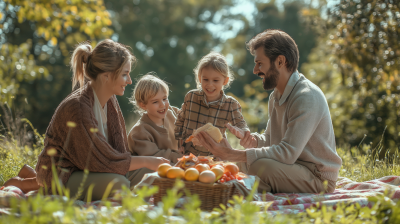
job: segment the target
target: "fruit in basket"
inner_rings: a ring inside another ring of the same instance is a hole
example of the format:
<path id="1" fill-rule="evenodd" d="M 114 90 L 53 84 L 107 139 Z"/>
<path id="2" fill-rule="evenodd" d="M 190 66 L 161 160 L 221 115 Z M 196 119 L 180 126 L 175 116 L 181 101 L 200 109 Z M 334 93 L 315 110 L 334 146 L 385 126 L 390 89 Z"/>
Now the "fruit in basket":
<path id="1" fill-rule="evenodd" d="M 225 173 L 230 172 L 230 175 L 231 173 L 234 177 L 239 171 L 239 170 L 238 166 L 232 163 L 227 163 L 229 164 L 225 164 L 224 167 L 224 171 Z"/>
<path id="2" fill-rule="evenodd" d="M 216 166 L 212 168 L 211 171 L 215 174 L 216 178 L 216 180 L 220 179 L 224 173 L 223 167 L 222 169 L 220 166 Z"/>
<path id="3" fill-rule="evenodd" d="M 198 164 L 194 167 L 200 172 L 198 173 L 202 173 L 203 171 L 210 170 L 210 169 L 209 165 L 205 164 Z"/>
<path id="4" fill-rule="evenodd" d="M 214 165 L 210 168 L 215 168 L 213 167 L 219 168 L 223 170 L 224 170 L 223 164 L 217 164 L 215 165 Z"/>
<path id="5" fill-rule="evenodd" d="M 169 168 L 170 169 L 172 166 L 170 164 L 166 163 L 161 163 L 163 164 L 160 164 L 157 171 L 159 176 L 162 177 L 166 177 L 166 174 Z"/>
<path id="6" fill-rule="evenodd" d="M 197 137 L 195 136 L 202 131 L 203 131 L 210 135 L 215 141 L 219 143 L 223 138 L 223 137 L 219 129 L 220 128 L 214 127 L 211 123 L 207 123 L 207 124 L 195 130 L 192 135 L 187 138 L 185 142 L 187 143 L 191 141 L 194 143 L 197 141 L 193 140 Z"/>
<path id="7" fill-rule="evenodd" d="M 183 156 L 180 158 L 178 158 L 178 162 L 175 165 L 175 167 L 179 167 L 185 170 L 187 170 L 189 168 L 194 168 L 196 164 L 198 164 L 199 163 L 198 158 L 191 153 L 190 154 L 189 156 Z"/>
<path id="8" fill-rule="evenodd" d="M 198 170 L 194 168 L 190 168 L 185 171 L 185 180 L 190 181 L 197 181 L 199 177 L 199 173 L 200 174 Z"/>
<path id="9" fill-rule="evenodd" d="M 215 172 L 209 171 L 211 170 L 208 170 L 201 172 L 199 176 L 199 181 L 203 183 L 214 183 L 216 181 L 216 177 L 214 173 Z"/>
<path id="10" fill-rule="evenodd" d="M 168 170 L 166 174 L 166 177 L 172 179 L 178 178 L 183 179 L 185 177 L 185 173 L 184 170 L 178 167 L 173 167 L 169 169 Z"/>

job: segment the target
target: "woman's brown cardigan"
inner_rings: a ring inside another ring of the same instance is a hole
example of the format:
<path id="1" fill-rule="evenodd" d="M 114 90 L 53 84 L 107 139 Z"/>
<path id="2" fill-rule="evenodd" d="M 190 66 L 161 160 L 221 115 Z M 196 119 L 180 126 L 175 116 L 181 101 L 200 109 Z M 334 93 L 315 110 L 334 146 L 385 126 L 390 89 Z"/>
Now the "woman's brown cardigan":
<path id="1" fill-rule="evenodd" d="M 43 151 L 40 153 L 36 167 L 37 177 L 37 181 L 40 186 L 46 185 L 50 189 L 53 176 L 51 171 L 52 159 L 57 167 L 57 172 L 61 181 L 65 186 L 69 178 L 74 171 L 87 169 L 91 172 L 96 172 L 115 173 L 125 175 L 129 169 L 131 158 L 128 146 L 124 120 L 116 97 L 113 95 L 107 103 L 107 115 L 108 143 L 104 136 L 95 132 L 97 128 L 97 121 L 93 112 L 94 98 L 93 90 L 89 84 L 86 84 L 82 90 L 78 89 L 73 92 L 66 98 L 61 103 L 56 110 L 48 127 L 46 132 Z M 55 151 L 50 149 L 55 149 L 57 153 L 53 156 L 49 156 Z"/>

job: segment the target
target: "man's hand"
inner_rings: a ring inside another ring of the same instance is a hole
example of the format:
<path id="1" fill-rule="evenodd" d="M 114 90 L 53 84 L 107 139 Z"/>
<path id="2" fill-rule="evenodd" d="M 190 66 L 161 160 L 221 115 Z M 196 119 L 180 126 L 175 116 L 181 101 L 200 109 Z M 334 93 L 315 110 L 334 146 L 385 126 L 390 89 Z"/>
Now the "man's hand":
<path id="1" fill-rule="evenodd" d="M 229 131 L 237 137 L 237 138 L 242 139 L 244 137 L 245 131 L 244 131 L 241 129 L 237 127 L 230 125 L 232 124 L 227 123 L 225 126 L 229 129 Z"/>
<path id="2" fill-rule="evenodd" d="M 146 166 L 147 168 L 155 171 L 157 170 L 159 165 L 163 163 L 167 163 L 170 164 L 170 161 L 169 160 L 162 157 L 151 157 L 149 156 Z"/>
<path id="3" fill-rule="evenodd" d="M 216 157 L 218 157 L 222 159 L 222 160 L 226 160 L 234 162 L 246 162 L 247 160 L 246 154 L 245 151 L 241 150 L 236 150 L 231 147 L 226 138 L 225 139 L 224 137 L 220 143 L 215 142 L 213 138 L 206 133 L 205 132 L 201 132 L 195 137 L 197 137 L 201 145 L 207 149 Z"/>
<path id="4" fill-rule="evenodd" d="M 246 131 L 243 138 L 240 141 L 240 145 L 247 149 L 248 148 L 256 148 L 258 145 L 257 139 L 251 135 L 249 131 Z"/>

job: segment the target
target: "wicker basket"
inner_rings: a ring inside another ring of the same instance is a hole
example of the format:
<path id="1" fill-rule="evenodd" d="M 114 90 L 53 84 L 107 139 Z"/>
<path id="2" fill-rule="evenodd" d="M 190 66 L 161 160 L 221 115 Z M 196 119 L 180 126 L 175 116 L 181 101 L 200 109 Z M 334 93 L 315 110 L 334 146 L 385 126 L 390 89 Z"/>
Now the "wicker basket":
<path id="1" fill-rule="evenodd" d="M 200 208 L 206 211 L 210 211 L 214 208 L 220 207 L 220 204 L 227 205 L 228 201 L 231 199 L 235 192 L 235 187 L 233 183 L 229 183 L 219 184 L 221 183 L 210 184 L 200 183 L 202 182 L 183 181 L 185 185 L 185 187 L 179 191 L 185 196 L 184 190 L 188 190 L 192 194 L 197 194 L 201 200 L 201 204 Z M 167 194 L 167 190 L 172 188 L 174 185 L 176 180 L 174 179 L 164 178 L 160 177 L 155 179 L 152 185 L 160 187 L 158 193 L 153 195 L 155 204 L 156 204 L 163 199 L 161 198 Z"/>

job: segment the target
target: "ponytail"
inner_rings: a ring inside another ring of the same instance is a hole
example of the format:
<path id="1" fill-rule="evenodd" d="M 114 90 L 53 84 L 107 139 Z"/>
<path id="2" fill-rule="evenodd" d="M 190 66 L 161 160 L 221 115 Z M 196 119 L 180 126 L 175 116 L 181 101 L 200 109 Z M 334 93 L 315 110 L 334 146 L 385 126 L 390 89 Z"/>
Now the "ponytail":
<path id="1" fill-rule="evenodd" d="M 111 74 L 113 79 L 116 79 L 121 72 L 124 65 L 128 62 L 136 62 L 135 56 L 129 51 L 129 47 L 113 41 L 109 38 L 98 43 L 96 47 L 93 50 L 89 42 L 84 42 L 78 45 L 74 51 L 71 58 L 70 65 L 73 72 L 72 87 L 73 91 L 79 87 L 83 88 L 86 81 L 95 81 L 98 75 L 107 72 Z"/>
<path id="2" fill-rule="evenodd" d="M 78 87 L 82 88 L 84 86 L 85 78 L 85 68 L 90 58 L 92 52 L 92 48 L 89 42 L 83 42 L 76 47 L 71 58 L 70 64 L 73 71 L 72 88 L 73 90 Z"/>

